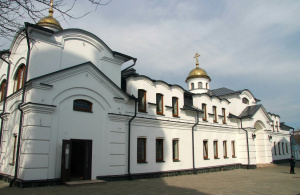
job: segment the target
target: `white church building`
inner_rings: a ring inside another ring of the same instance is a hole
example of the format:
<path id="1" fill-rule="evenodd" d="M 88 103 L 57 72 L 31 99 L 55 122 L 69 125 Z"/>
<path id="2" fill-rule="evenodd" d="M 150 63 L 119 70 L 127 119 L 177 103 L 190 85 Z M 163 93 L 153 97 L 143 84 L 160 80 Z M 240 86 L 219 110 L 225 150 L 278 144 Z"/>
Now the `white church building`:
<path id="1" fill-rule="evenodd" d="M 255 168 L 259 165 L 272 163 L 276 161 L 290 158 L 291 154 L 289 128 L 281 128 L 279 115 L 268 113 L 258 99 L 247 89 L 236 91 L 226 88 L 210 89 L 210 83 L 214 79 L 209 77 L 206 71 L 199 67 L 198 54 L 195 55 L 196 65 L 191 64 L 191 70 L 186 79 L 187 89 L 138 74 L 133 67 L 136 63 L 136 58 L 114 51 L 107 46 L 101 39 L 89 32 L 79 29 L 62 29 L 58 21 L 52 17 L 53 9 L 51 8 L 47 17 L 43 18 L 36 24 L 25 23 L 25 27 L 17 33 L 9 49 L 1 52 L 0 69 L 0 115 L 1 119 L 0 146 L 0 178 L 22 187 L 53 185 L 73 180 L 90 180 L 99 179 L 106 180 L 133 179 L 198 173 L 243 168 Z M 126 61 L 132 61 L 133 65 L 129 67 L 121 67 Z"/>

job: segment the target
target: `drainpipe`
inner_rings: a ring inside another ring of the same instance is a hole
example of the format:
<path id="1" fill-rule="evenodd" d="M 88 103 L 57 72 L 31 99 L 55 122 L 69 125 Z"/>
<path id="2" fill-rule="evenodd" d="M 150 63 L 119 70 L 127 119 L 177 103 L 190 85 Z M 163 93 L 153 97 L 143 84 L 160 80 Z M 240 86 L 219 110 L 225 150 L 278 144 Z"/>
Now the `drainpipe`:
<path id="1" fill-rule="evenodd" d="M 11 181 L 10 183 L 10 187 L 12 187 L 13 182 L 17 179 L 18 173 L 19 158 L 20 146 L 21 135 L 23 122 L 23 111 L 21 107 L 24 102 L 25 97 L 25 93 L 27 77 L 29 67 L 30 51 L 30 45 L 28 31 L 28 23 L 25 22 L 25 31 L 27 43 L 28 49 L 27 53 L 27 57 L 25 69 L 24 82 L 22 90 L 22 98 L 21 102 L 18 106 L 18 110 L 20 110 L 19 130 L 18 135 L 18 140 L 17 145 L 15 170 L 14 177 Z"/>
<path id="2" fill-rule="evenodd" d="M 240 118 L 241 124 L 241 129 L 245 131 L 246 135 L 247 147 L 248 163 L 247 168 L 248 170 L 250 165 L 250 161 L 249 146 L 248 135 L 248 131 L 247 130 L 243 128 L 242 123 L 242 118 Z"/>
<path id="3" fill-rule="evenodd" d="M 3 115 L 5 112 L 6 103 L 7 97 L 8 83 L 9 79 L 10 67 L 10 62 L 5 60 L 2 55 L 1 53 L 0 58 L 1 59 L 8 64 L 7 73 L 5 92 L 3 102 L 3 106 L 2 113 L 0 115 L 1 120 L 2 118 L 1 122 L 0 137 L 0 149 L 1 151 L 2 143 L 1 145 L 2 141 L 1 143 L 2 139 L 3 125 Z M 6 52 L 9 53 L 10 55 L 10 52 Z"/>
<path id="4" fill-rule="evenodd" d="M 195 175 L 196 173 L 195 164 L 194 149 L 194 128 L 199 122 L 199 112 L 197 109 L 197 116 L 196 123 L 193 125 L 192 130 L 192 151 L 193 165 L 193 169 Z"/>
<path id="5" fill-rule="evenodd" d="M 136 97 L 132 95 L 135 101 L 135 112 L 133 117 L 129 120 L 128 125 L 128 173 L 130 181 L 132 178 L 131 179 L 130 166 L 130 145 L 131 141 L 130 143 L 131 131 L 131 123 L 136 116 L 137 114 L 137 100 L 139 99 L 135 98 Z"/>
<path id="6" fill-rule="evenodd" d="M 138 58 L 132 58 L 132 59 L 134 62 L 135 63 L 130 66 L 122 70 L 122 72 L 123 72 L 129 69 L 134 66 L 135 66 L 137 59 Z"/>

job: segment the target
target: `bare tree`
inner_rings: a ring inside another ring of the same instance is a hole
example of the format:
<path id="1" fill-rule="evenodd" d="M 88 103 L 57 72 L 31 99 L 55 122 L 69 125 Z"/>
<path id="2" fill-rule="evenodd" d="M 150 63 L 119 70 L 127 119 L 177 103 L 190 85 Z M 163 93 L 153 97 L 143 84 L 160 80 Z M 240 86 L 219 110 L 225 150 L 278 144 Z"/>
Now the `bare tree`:
<path id="1" fill-rule="evenodd" d="M 0 0 L 0 38 L 5 38 L 10 40 L 18 30 L 18 29 L 24 25 L 23 21 L 30 20 L 35 23 L 44 16 L 45 10 L 48 10 L 50 5 L 50 0 Z M 63 19 L 70 18 L 80 18 L 86 15 L 91 12 L 87 12 L 80 16 L 72 15 L 70 11 L 74 8 L 77 0 L 73 0 L 70 6 L 66 8 L 67 0 L 54 0 L 56 1 L 51 0 L 51 5 L 53 2 L 53 9 L 56 10 Z M 102 5 L 106 5 L 112 0 L 106 0 L 106 2 L 102 2 L 102 0 L 85 0 L 91 4 L 97 9 L 98 6 Z"/>

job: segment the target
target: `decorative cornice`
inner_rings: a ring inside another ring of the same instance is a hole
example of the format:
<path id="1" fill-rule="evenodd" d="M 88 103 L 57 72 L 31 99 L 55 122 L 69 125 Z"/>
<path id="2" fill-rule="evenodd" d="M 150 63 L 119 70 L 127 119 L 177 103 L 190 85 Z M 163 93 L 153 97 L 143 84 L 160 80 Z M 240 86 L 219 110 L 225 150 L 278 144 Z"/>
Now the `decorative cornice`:
<path id="1" fill-rule="evenodd" d="M 21 104 L 21 109 L 23 110 L 25 114 L 28 113 L 37 113 L 46 114 L 50 114 L 54 112 L 56 108 L 56 106 L 52 105 L 42 104 L 29 102 L 27 103 L 26 103 L 22 105 Z"/>

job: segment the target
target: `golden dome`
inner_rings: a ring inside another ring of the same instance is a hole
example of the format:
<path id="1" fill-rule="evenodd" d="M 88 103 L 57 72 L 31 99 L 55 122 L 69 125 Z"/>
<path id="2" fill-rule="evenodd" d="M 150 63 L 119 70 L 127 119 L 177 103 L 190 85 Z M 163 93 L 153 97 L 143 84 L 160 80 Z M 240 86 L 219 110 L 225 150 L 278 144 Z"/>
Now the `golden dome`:
<path id="1" fill-rule="evenodd" d="M 195 69 L 194 69 L 191 71 L 190 72 L 186 80 L 186 83 L 189 79 L 196 78 L 206 78 L 210 80 L 211 81 L 210 77 L 209 77 L 204 69 L 199 68 L 199 65 L 197 64 Z"/>
<path id="2" fill-rule="evenodd" d="M 41 19 L 37 24 L 38 25 L 44 27 L 48 27 L 53 28 L 59 30 L 63 30 L 63 28 L 61 27 L 59 22 L 54 18 L 53 17 L 53 1 L 51 1 L 51 6 L 49 10 L 49 16 L 47 16 Z"/>
<path id="3" fill-rule="evenodd" d="M 186 82 L 190 79 L 195 78 L 206 78 L 210 80 L 208 81 L 211 81 L 210 77 L 209 77 L 204 69 L 199 68 L 198 57 L 200 57 L 200 56 L 197 52 L 194 57 L 196 60 L 196 68 L 191 71 L 185 82 Z"/>

